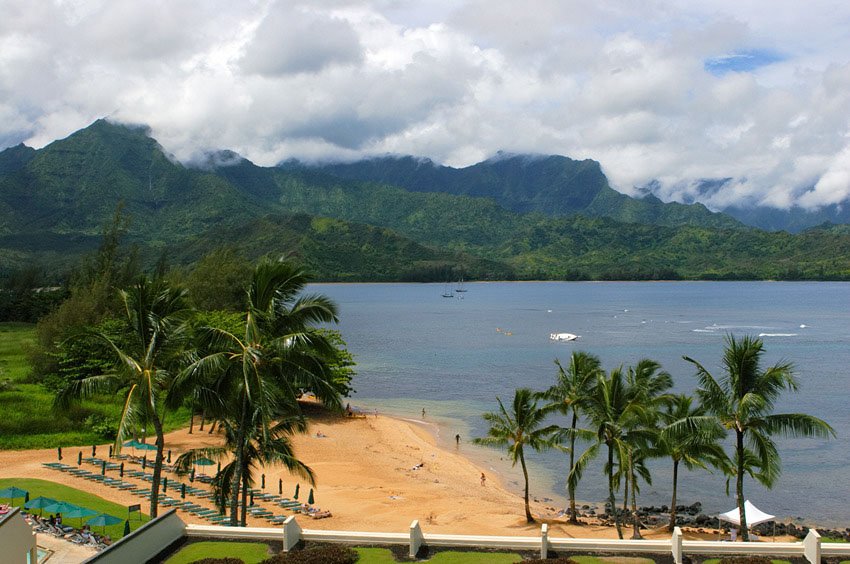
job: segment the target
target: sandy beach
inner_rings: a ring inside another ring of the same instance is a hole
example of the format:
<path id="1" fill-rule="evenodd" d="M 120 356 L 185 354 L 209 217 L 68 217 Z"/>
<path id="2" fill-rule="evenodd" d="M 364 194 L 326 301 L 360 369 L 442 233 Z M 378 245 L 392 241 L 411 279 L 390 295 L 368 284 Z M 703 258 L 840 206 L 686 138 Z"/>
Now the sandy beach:
<path id="1" fill-rule="evenodd" d="M 617 537 L 614 528 L 588 519 L 580 526 L 568 525 L 565 518 L 556 516 L 559 508 L 545 503 L 532 503 L 532 512 L 540 518 L 537 524 L 525 524 L 521 497 L 509 491 L 494 474 L 476 465 L 462 454 L 463 449 L 441 449 L 425 425 L 381 415 L 346 417 L 311 409 L 309 434 L 294 437 L 296 454 L 313 469 L 317 477 L 315 505 L 334 514 L 331 518 L 315 520 L 299 516 L 304 528 L 404 532 L 415 518 L 427 532 L 493 535 L 536 535 L 542 522 L 550 523 L 550 535 L 569 537 Z M 142 502 L 144 512 L 148 511 L 148 502 L 132 494 L 43 467 L 41 463 L 56 460 L 56 450 L 0 451 L 0 477 L 24 477 L 45 479 L 86 490 L 120 504 L 128 505 Z M 186 429 L 167 434 L 166 446 L 176 454 L 197 446 L 218 444 L 217 435 L 199 431 L 197 427 L 192 435 Z M 266 492 L 277 493 L 279 479 L 283 479 L 283 493 L 291 496 L 298 480 L 279 468 L 266 468 Z M 74 463 L 80 450 L 88 457 L 92 449 L 63 448 L 65 463 Z M 711 531 L 684 530 L 687 538 L 717 539 L 718 535 Z M 663 528 L 643 532 L 646 538 L 668 537 L 669 533 Z M 181 510 L 181 517 L 187 522 L 207 523 Z M 306 499 L 309 486 L 301 480 L 301 501 Z M 268 526 L 267 521 L 250 518 L 249 525 Z M 481 485 L 481 471 L 486 472 L 486 485 Z M 102 444 L 97 453 L 105 453 L 109 447 Z"/>

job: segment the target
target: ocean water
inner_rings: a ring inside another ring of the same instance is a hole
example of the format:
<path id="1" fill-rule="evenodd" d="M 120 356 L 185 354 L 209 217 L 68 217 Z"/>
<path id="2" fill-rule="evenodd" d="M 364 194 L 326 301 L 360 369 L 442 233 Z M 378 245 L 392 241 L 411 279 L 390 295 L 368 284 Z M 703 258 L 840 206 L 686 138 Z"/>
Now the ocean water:
<path id="1" fill-rule="evenodd" d="M 523 282 L 519 283 L 467 283 L 467 292 L 443 299 L 444 284 L 323 284 L 310 287 L 333 298 L 340 306 L 340 329 L 358 363 L 353 405 L 420 420 L 423 407 L 427 424 L 436 424 L 443 442 L 453 445 L 455 432 L 464 437 L 463 448 L 483 463 L 504 466 L 500 451 L 468 447 L 465 440 L 487 432 L 480 413 L 496 409 L 496 397 L 509 401 L 517 386 L 543 390 L 555 382 L 554 358 L 566 360 L 574 349 L 599 355 L 606 370 L 647 358 L 658 360 L 674 379 L 674 391 L 692 392 L 697 384 L 693 368 L 681 355 L 692 356 L 718 377 L 725 335 L 762 335 L 765 342 L 765 366 L 781 361 L 793 361 L 800 384 L 798 393 L 785 393 L 775 412 L 803 412 L 823 418 L 836 429 L 838 439 L 778 439 L 783 471 L 779 481 L 769 492 L 748 478 L 744 486 L 747 497 L 761 509 L 778 517 L 831 526 L 850 524 L 850 499 L 845 495 L 850 468 L 850 283 L 708 282 Z M 709 514 L 734 508 L 734 482 L 727 497 L 725 479 L 721 474 L 684 470 L 679 479 L 679 503 L 701 502 Z M 553 499 L 555 506 L 565 504 L 566 455 L 556 451 L 529 455 L 533 469 L 532 494 Z M 671 463 L 661 460 L 652 463 L 653 484 L 642 485 L 638 504 L 670 504 Z M 607 495 L 601 460 L 588 469 L 577 493 L 581 500 L 602 501 Z M 548 338 L 553 331 L 580 334 L 578 342 L 554 343 Z"/>

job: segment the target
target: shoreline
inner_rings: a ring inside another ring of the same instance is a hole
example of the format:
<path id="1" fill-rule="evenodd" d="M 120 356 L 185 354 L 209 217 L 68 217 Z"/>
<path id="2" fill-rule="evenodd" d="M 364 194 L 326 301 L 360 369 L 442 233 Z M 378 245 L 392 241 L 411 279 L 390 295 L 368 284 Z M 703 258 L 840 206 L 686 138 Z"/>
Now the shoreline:
<path id="1" fill-rule="evenodd" d="M 522 497 L 514 492 L 497 467 L 491 472 L 461 451 L 441 446 L 436 424 L 380 414 L 376 417 L 369 414 L 346 417 L 308 406 L 309 429 L 307 434 L 292 437 L 296 455 L 313 469 L 316 475 L 315 506 L 332 513 L 332 518 L 313 520 L 299 516 L 304 528 L 374 531 L 405 531 L 414 519 L 419 520 L 424 531 L 437 533 L 494 535 L 536 535 L 542 523 L 549 523 L 551 536 L 577 538 L 616 538 L 616 529 L 592 517 L 582 517 L 583 525 L 570 525 L 558 512 L 562 507 L 545 498 L 530 504 L 537 523 L 525 523 Z M 43 467 L 41 463 L 56 460 L 56 449 L 26 451 L 0 451 L 0 478 L 25 477 L 43 479 L 82 489 L 124 505 L 140 503 L 146 512 L 146 502 L 131 494 Z M 166 448 L 178 453 L 193 447 L 216 444 L 220 437 L 199 431 L 197 424 L 192 435 L 185 429 L 166 434 Z M 283 494 L 291 496 L 296 483 L 300 483 L 302 501 L 306 498 L 309 485 L 290 476 L 279 467 L 264 468 L 268 493 L 278 493 L 278 479 L 283 479 Z M 718 540 L 729 536 L 710 527 L 684 525 L 684 533 L 688 539 Z M 641 530 L 644 538 L 664 538 L 669 536 L 665 525 Z M 90 447 L 68 447 L 63 449 L 66 462 L 75 463 L 78 450 L 90 455 Z M 181 517 L 185 522 L 208 523 L 181 510 Z M 269 526 L 267 521 L 249 517 L 248 526 Z M 486 476 L 486 485 L 479 484 L 482 470 Z M 797 540 L 790 537 L 777 535 L 776 540 Z M 98 449 L 108 450 L 108 445 L 99 445 Z M 630 537 L 630 528 L 623 533 Z"/>

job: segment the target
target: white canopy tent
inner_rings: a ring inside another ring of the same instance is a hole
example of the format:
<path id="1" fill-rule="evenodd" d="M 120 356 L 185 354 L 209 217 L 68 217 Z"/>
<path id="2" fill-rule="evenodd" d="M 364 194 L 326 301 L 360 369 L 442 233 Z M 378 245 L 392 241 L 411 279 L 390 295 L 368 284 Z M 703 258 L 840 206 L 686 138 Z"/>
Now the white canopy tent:
<path id="1" fill-rule="evenodd" d="M 758 509 L 747 499 L 744 504 L 744 510 L 748 527 L 772 520 L 776 516 L 767 514 Z M 740 517 L 738 508 L 737 507 L 732 510 L 718 515 L 719 519 L 732 523 L 736 525 L 740 526 Z"/>

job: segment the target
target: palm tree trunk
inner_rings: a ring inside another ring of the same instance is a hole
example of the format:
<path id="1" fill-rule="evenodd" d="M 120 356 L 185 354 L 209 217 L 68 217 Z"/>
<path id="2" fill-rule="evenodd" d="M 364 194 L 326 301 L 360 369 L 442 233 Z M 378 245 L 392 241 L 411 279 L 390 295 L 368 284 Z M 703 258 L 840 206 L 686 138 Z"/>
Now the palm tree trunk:
<path id="1" fill-rule="evenodd" d="M 241 515 L 241 526 L 245 527 L 247 524 L 247 505 L 249 484 L 248 483 L 247 476 L 243 471 L 242 486 L 242 499 L 241 504 L 242 508 Z"/>
<path id="2" fill-rule="evenodd" d="M 201 414 L 200 415 L 200 423 L 199 430 L 202 431 L 204 430 L 205 418 L 205 410 L 202 410 Z"/>
<path id="3" fill-rule="evenodd" d="M 744 480 L 744 444 L 743 442 L 744 436 L 742 431 L 736 429 L 737 472 L 736 487 L 737 503 L 739 511 L 740 525 L 740 529 L 742 541 L 749 542 L 749 537 L 744 504 L 743 482 Z"/>
<path id="4" fill-rule="evenodd" d="M 529 479 L 527 470 L 522 450 L 519 451 L 519 456 L 525 482 L 524 498 L 525 506 L 525 511 L 527 523 L 535 523 L 534 519 L 530 511 L 529 500 Z"/>
<path id="5" fill-rule="evenodd" d="M 156 452 L 151 487 L 151 507 L 150 512 L 151 518 L 157 517 L 158 511 L 158 496 L 162 470 L 164 447 L 164 433 L 161 421 L 155 412 L 151 418 L 153 423 L 156 435 Z"/>
<path id="6" fill-rule="evenodd" d="M 190 425 L 189 429 L 188 434 L 193 434 L 193 430 L 195 413 L 194 405 L 193 405 L 190 410 Z"/>
<path id="7" fill-rule="evenodd" d="M 616 505 L 614 490 L 613 454 L 613 449 L 611 444 L 608 444 L 608 475 L 609 501 L 610 507 L 613 514 L 616 529 L 618 534 L 618 538 L 622 540 L 623 539 L 623 535 L 619 518 L 619 514 Z"/>
<path id="8" fill-rule="evenodd" d="M 629 473 L 631 480 L 631 513 L 633 525 L 633 532 L 632 539 L 638 540 L 642 538 L 640 531 L 641 525 L 637 511 L 636 496 L 636 478 L 633 467 L 633 460 L 630 454 L 629 463 Z"/>
<path id="9" fill-rule="evenodd" d="M 676 526 L 677 514 L 676 508 L 677 504 L 677 490 L 678 468 L 679 461 L 674 459 L 673 464 L 673 476 L 672 497 L 670 513 L 670 521 L 667 529 L 672 532 Z"/>
<path id="10" fill-rule="evenodd" d="M 239 491 L 242 480 L 242 472 L 243 456 L 245 437 L 245 425 L 247 405 L 247 398 L 243 396 L 242 403 L 242 422 L 237 431 L 235 450 L 235 468 L 233 473 L 230 509 L 231 513 L 231 526 L 238 526 Z"/>
<path id="11" fill-rule="evenodd" d="M 576 508 L 575 490 L 575 486 L 568 478 L 569 512 L 570 512 L 569 523 L 578 524 Z M 577 413 L 574 409 L 571 425 L 570 450 L 570 471 L 573 471 L 575 463 L 575 445 L 576 441 L 575 432 L 577 425 Z"/>

